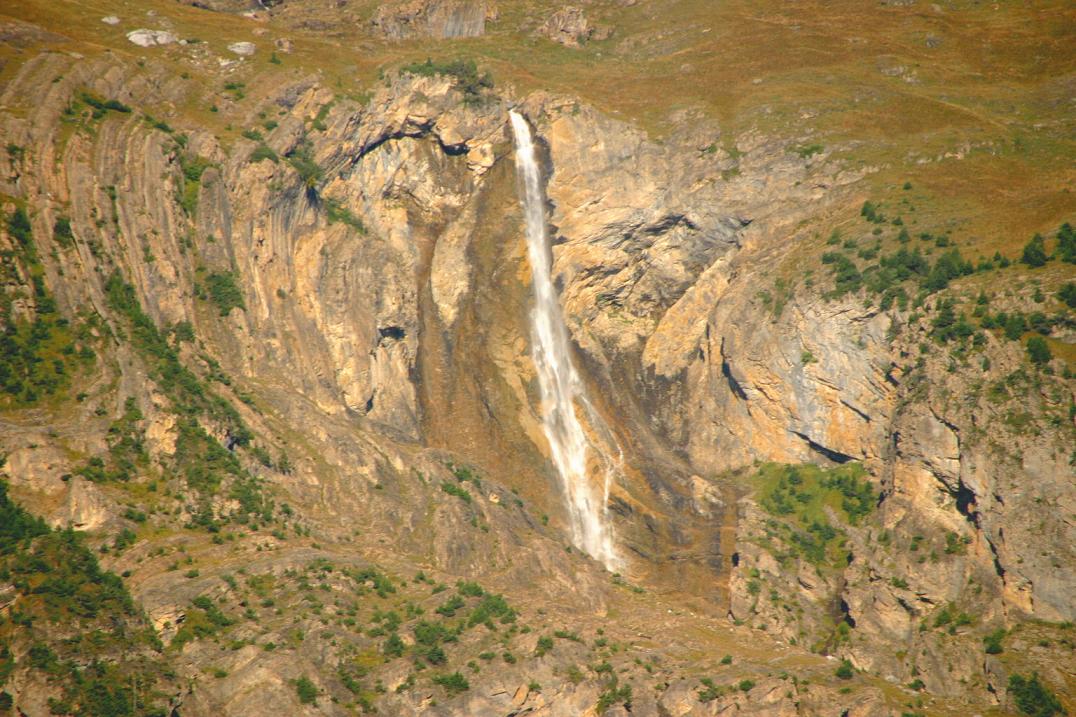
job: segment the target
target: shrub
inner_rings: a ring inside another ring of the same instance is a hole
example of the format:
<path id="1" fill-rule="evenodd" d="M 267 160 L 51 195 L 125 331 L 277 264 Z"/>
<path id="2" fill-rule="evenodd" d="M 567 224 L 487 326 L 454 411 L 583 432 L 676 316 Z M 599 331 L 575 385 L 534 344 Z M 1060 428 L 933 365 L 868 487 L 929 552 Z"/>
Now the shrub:
<path id="1" fill-rule="evenodd" d="M 704 703 L 712 701 L 721 696 L 722 690 L 720 687 L 716 686 L 713 680 L 709 678 L 702 678 L 701 681 L 703 687 L 698 690 L 697 695 L 698 700 Z"/>
<path id="2" fill-rule="evenodd" d="M 465 606 L 465 602 L 460 596 L 456 595 L 450 598 L 434 611 L 446 617 L 450 617 L 454 616 L 457 610 Z"/>
<path id="3" fill-rule="evenodd" d="M 808 159 L 815 154 L 820 153 L 824 151 L 824 146 L 817 143 L 810 144 L 798 147 L 793 151 L 803 159 Z"/>
<path id="4" fill-rule="evenodd" d="M 302 180 L 305 187 L 309 190 L 315 189 L 322 179 L 324 174 L 322 169 L 313 158 L 309 143 L 304 138 L 286 157 L 288 161 L 297 172 Z"/>
<path id="5" fill-rule="evenodd" d="M 614 676 L 612 682 L 605 691 L 600 694 L 596 707 L 596 713 L 601 714 L 616 703 L 622 703 L 630 711 L 632 699 L 632 689 L 630 685 L 626 685 L 618 686 L 616 677 Z"/>
<path id="6" fill-rule="evenodd" d="M 226 316 L 235 308 L 246 309 L 242 293 L 236 281 L 236 274 L 232 272 L 212 272 L 206 278 L 206 284 L 211 299 L 217 305 L 221 316 Z"/>
<path id="7" fill-rule="evenodd" d="M 835 671 L 835 676 L 840 679 L 845 680 L 851 679 L 854 675 L 853 666 L 849 660 L 844 659 Z"/>
<path id="8" fill-rule="evenodd" d="M 65 247 L 71 246 L 74 242 L 74 237 L 71 226 L 70 219 L 64 216 L 58 216 L 54 223 L 53 234 L 56 241 Z"/>
<path id="9" fill-rule="evenodd" d="M 180 205 L 189 216 L 193 217 L 197 211 L 198 197 L 201 185 L 201 178 L 205 171 L 213 165 L 209 161 L 197 156 L 191 157 L 180 153 L 179 160 L 183 180 L 178 199 Z"/>
<path id="10" fill-rule="evenodd" d="M 1025 264 L 1031 267 L 1039 267 L 1044 266 L 1047 261 L 1047 256 L 1044 245 L 1044 239 L 1040 234 L 1036 234 L 1023 249 L 1020 261 Z"/>
<path id="11" fill-rule="evenodd" d="M 364 225 L 360 218 L 356 216 L 343 203 L 327 197 L 324 201 L 326 212 L 326 217 L 329 224 L 342 223 L 354 229 L 360 233 L 365 235 L 366 230 Z"/>
<path id="12" fill-rule="evenodd" d="M 1027 341 L 1027 352 L 1031 362 L 1037 366 L 1043 366 L 1049 363 L 1052 358 L 1052 355 L 1045 339 L 1040 336 L 1034 336 Z"/>
<path id="13" fill-rule="evenodd" d="M 443 481 L 441 487 L 443 491 L 451 495 L 455 496 L 468 503 L 472 502 L 472 496 L 467 490 L 460 486 L 449 481 Z"/>
<path id="14" fill-rule="evenodd" d="M 749 679 L 744 679 L 739 682 L 737 687 L 741 691 L 745 693 L 749 692 L 756 685 L 753 681 Z"/>
<path id="15" fill-rule="evenodd" d="M 1033 673 L 1029 678 L 1018 674 L 1010 675 L 1008 685 L 1009 692 L 1012 696 L 1017 707 L 1022 713 L 1031 717 L 1051 717 L 1056 714 L 1065 714 L 1064 709 L 1057 698 L 1039 679 L 1037 674 Z"/>
<path id="16" fill-rule="evenodd" d="M 298 697 L 301 704 L 316 704 L 318 691 L 315 685 L 305 675 L 295 680 L 295 686 Z"/>
<path id="17" fill-rule="evenodd" d="M 29 247 L 32 242 L 32 227 L 28 216 L 25 209 L 18 205 L 8 219 L 8 233 L 16 239 L 25 248 Z"/>
<path id="18" fill-rule="evenodd" d="M 386 656 L 394 658 L 403 656 L 405 646 L 402 640 L 396 632 L 392 632 L 385 641 L 382 651 Z"/>
<path id="19" fill-rule="evenodd" d="M 450 674 L 438 675 L 432 678 L 433 682 L 443 687 L 451 694 L 458 694 L 468 690 L 470 686 L 468 680 L 458 671 Z"/>
<path id="20" fill-rule="evenodd" d="M 94 117 L 99 118 L 103 115 L 105 111 L 113 111 L 123 113 L 131 113 L 131 108 L 115 99 L 104 100 L 88 92 L 82 92 L 79 96 L 80 100 L 95 110 Z"/>
<path id="21" fill-rule="evenodd" d="M 885 222 L 886 220 L 885 216 L 878 211 L 878 206 L 869 200 L 865 201 L 861 209 L 861 216 L 865 218 L 867 221 L 880 224 Z"/>
<path id="22" fill-rule="evenodd" d="M 974 273 L 974 268 L 970 262 L 965 262 L 958 249 L 954 248 L 944 253 L 937 261 L 927 277 L 922 282 L 922 287 L 930 292 L 939 291 L 947 287 L 950 282 L 962 275 Z"/>
<path id="23" fill-rule="evenodd" d="M 264 144 L 259 144 L 252 152 L 250 156 L 250 162 L 255 163 L 265 160 L 269 160 L 276 164 L 279 159 L 277 155 L 271 148 Z"/>
<path id="24" fill-rule="evenodd" d="M 999 314 L 998 319 L 999 323 L 1004 329 L 1004 333 L 1007 339 L 1014 341 L 1018 341 L 1027 329 L 1027 322 L 1023 315 L 1018 312 L 1013 312 L 1012 314 L 1005 316 Z"/>
<path id="25" fill-rule="evenodd" d="M 1070 263 L 1076 263 L 1076 230 L 1067 222 L 1061 225 L 1057 234 L 1058 245 L 1055 252 L 1055 256 L 1062 261 Z"/>
<path id="26" fill-rule="evenodd" d="M 1060 300 L 1070 307 L 1076 309 L 1076 282 L 1068 282 L 1060 289 L 1057 295 L 1059 300 Z"/>
<path id="27" fill-rule="evenodd" d="M 1003 628 L 999 628 L 983 638 L 984 645 L 984 649 L 987 654 L 999 654 L 1003 652 L 1003 646 L 1002 641 L 1007 633 Z"/>

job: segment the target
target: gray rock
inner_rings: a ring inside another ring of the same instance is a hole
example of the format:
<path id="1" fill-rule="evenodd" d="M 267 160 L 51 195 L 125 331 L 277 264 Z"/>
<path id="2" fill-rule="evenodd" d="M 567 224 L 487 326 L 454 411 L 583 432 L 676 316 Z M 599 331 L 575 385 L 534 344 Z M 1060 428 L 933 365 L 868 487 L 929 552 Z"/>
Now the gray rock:
<path id="1" fill-rule="evenodd" d="M 144 29 L 138 29 L 128 33 L 127 37 L 129 41 L 141 47 L 146 47 L 161 46 L 176 43 L 180 40 L 174 33 L 168 31 Z"/>

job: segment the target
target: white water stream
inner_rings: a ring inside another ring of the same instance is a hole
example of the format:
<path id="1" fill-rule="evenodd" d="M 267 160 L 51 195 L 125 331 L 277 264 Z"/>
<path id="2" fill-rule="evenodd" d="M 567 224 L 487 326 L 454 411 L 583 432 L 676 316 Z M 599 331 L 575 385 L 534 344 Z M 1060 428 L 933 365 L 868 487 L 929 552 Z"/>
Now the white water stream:
<path id="1" fill-rule="evenodd" d="M 585 389 L 571 360 L 568 333 L 551 277 L 551 251 L 548 240 L 539 169 L 529 124 L 520 114 L 512 110 L 510 117 L 515 140 L 515 160 L 521 187 L 521 202 L 524 213 L 528 255 L 531 267 L 535 301 L 532 317 L 532 352 L 540 386 L 544 432 L 550 445 L 551 457 L 560 477 L 569 512 L 573 541 L 576 546 L 612 570 L 620 566 L 607 520 L 608 494 L 612 471 L 602 456 L 597 456 L 603 465 L 600 492 L 591 487 L 588 466 L 588 453 L 595 448 L 588 439 L 576 410 L 576 401 L 586 407 Z"/>

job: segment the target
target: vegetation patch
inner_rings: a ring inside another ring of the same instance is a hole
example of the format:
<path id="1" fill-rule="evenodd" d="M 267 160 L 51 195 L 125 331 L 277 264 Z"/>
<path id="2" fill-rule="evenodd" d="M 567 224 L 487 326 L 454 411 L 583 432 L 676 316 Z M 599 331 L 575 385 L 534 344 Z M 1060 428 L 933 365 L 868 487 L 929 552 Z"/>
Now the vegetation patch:
<path id="1" fill-rule="evenodd" d="M 456 86 L 464 94 L 464 103 L 470 105 L 480 103 L 483 99 L 483 92 L 494 87 L 492 76 L 489 72 L 479 73 L 475 62 L 471 60 L 434 61 L 428 58 L 424 63 L 411 63 L 400 68 L 402 72 L 419 76 L 429 76 L 442 75 L 452 77 Z"/>
<path id="2" fill-rule="evenodd" d="M 210 298 L 217 306 L 221 316 L 226 316 L 235 308 L 246 309 L 242 293 L 238 285 L 236 272 L 211 272 L 205 278 L 205 282 Z"/>
<path id="3" fill-rule="evenodd" d="M 848 554 L 844 548 L 845 536 L 842 529 L 831 524 L 829 515 L 834 515 L 849 525 L 855 525 L 872 511 L 877 501 L 877 492 L 865 478 L 866 472 L 857 462 L 830 469 L 809 465 L 764 464 L 752 479 L 758 487 L 757 494 L 761 506 L 778 520 L 768 521 L 768 539 L 779 538 L 785 549 L 769 546 L 780 561 L 799 556 L 814 564 L 841 567 L 847 564 Z"/>
<path id="4" fill-rule="evenodd" d="M 81 535 L 71 530 L 53 530 L 9 499 L 5 482 L 0 480 L 0 583 L 10 583 L 20 596 L 6 619 L 0 621 L 0 689 L 15 668 L 39 672 L 61 695 L 48 700 L 52 714 L 157 716 L 165 714 L 166 695 L 158 689 L 165 672 L 158 639 L 142 613 L 136 607 L 119 576 L 101 569 L 92 551 L 84 545 Z M 10 657 L 16 653 L 26 655 L 15 665 Z"/>
<path id="5" fill-rule="evenodd" d="M 92 365 L 97 355 L 89 346 L 92 322 L 82 320 L 75 326 L 59 314 L 56 304 L 45 282 L 44 269 L 39 260 L 29 217 L 23 207 L 17 207 L 6 221 L 7 234 L 14 240 L 15 249 L 0 252 L 0 279 L 7 285 L 20 286 L 28 275 L 31 285 L 17 291 L 0 293 L 0 407 L 19 407 L 35 405 L 41 400 L 57 395 L 70 386 L 72 376 L 80 370 Z M 13 302 L 20 293 L 33 307 L 31 316 L 13 313 Z"/>

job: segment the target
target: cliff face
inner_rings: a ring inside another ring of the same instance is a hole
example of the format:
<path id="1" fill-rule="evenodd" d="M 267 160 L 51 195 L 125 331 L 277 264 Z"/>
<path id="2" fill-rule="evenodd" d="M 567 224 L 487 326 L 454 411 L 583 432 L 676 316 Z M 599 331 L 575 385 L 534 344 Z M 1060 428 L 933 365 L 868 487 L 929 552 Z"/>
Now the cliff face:
<path id="1" fill-rule="evenodd" d="M 883 714 L 924 687 L 953 712 L 1003 701 L 1012 667 L 982 653 L 983 635 L 1013 627 L 1012 645 L 1047 645 L 1022 659 L 1054 685 L 1066 685 L 1066 627 L 1036 623 L 1074 620 L 1073 382 L 1061 359 L 1050 374 L 1030 370 L 1022 347 L 988 332 L 974 361 L 933 348 L 941 297 L 884 308 L 860 295 L 826 296 L 827 275 L 802 273 L 820 227 L 864 200 L 870 168 L 855 168 L 824 151 L 790 152 L 787 139 L 757 131 L 731 137 L 710 120 L 685 111 L 662 142 L 572 97 L 477 87 L 446 72 L 392 73 L 365 98 L 342 96 L 316 79 L 258 88 L 240 136 L 224 140 L 208 126 L 164 122 L 165 112 L 198 100 L 168 67 L 44 52 L 18 65 L 0 93 L 0 133 L 15 150 L 0 157 L 0 188 L 9 214 L 27 206 L 43 283 L 98 356 L 46 403 L 4 411 L 2 445 L 13 494 L 52 524 L 91 531 L 163 639 L 179 677 L 168 693 L 184 714 L 255 714 L 279 704 L 331 714 L 375 702 L 391 714 L 581 714 L 595 706 L 635 714 L 816 714 L 839 702 L 848 714 Z M 529 348 L 529 279 L 506 116 L 509 106 L 525 112 L 542 144 L 556 284 L 590 397 L 624 458 L 610 497 L 613 525 L 629 565 L 614 579 L 567 544 L 563 504 L 547 457 Z M 840 560 L 811 560 L 777 529 L 772 504 L 748 474 L 765 462 L 863 465 L 872 500 L 860 520 L 830 504 L 824 516 L 843 535 Z M 11 260 L 9 325 L 44 313 L 27 264 Z M 427 18 L 440 35 L 479 35 L 486 15 L 458 19 L 451 3 Z M 833 668 L 805 648 L 840 657 L 865 673 L 850 694 L 828 683 Z M 480 690 L 429 682 L 421 669 L 447 675 L 444 651 Z M 420 624 L 459 611 L 463 622 L 434 638 Z M 1003 299 L 1008 312 L 1038 303 L 1029 284 Z M 439 593 L 458 579 L 483 583 L 485 590 L 460 585 L 455 608 Z M 13 684 L 21 708 L 40 686 L 21 676 Z M 983 282 L 969 275 L 947 289 L 970 298 Z M 323 699 L 312 705 L 295 686 L 309 675 Z M 697 679 L 720 671 L 738 687 L 725 691 Z M 393 38 L 407 35 L 387 18 L 373 21 Z M 215 623 L 205 595 L 232 617 Z M 205 468 L 191 444 L 218 461 Z M 5 251 L 20 251 L 9 225 Z M 134 529 L 128 547 L 110 536 Z"/>

